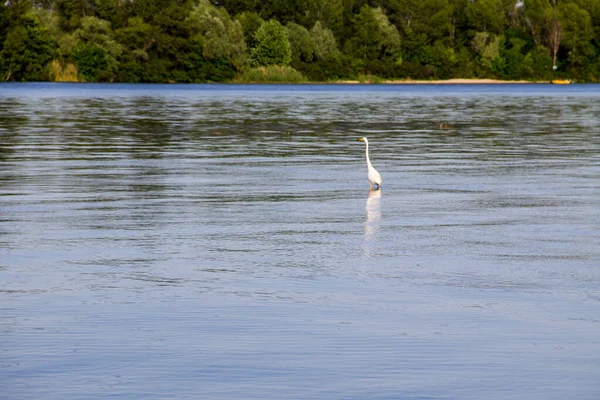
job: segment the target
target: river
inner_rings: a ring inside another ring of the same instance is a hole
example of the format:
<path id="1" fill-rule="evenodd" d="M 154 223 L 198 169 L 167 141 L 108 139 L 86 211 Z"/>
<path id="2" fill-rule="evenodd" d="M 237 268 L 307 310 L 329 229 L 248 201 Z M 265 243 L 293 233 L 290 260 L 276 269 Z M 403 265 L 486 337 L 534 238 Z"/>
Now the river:
<path id="1" fill-rule="evenodd" d="M 0 85 L 0 397 L 4 399 L 443 399 L 600 399 L 600 85 L 144 85 L 16 83 Z M 383 190 L 369 192 L 362 135 L 369 138 L 371 160 L 383 177 Z"/>

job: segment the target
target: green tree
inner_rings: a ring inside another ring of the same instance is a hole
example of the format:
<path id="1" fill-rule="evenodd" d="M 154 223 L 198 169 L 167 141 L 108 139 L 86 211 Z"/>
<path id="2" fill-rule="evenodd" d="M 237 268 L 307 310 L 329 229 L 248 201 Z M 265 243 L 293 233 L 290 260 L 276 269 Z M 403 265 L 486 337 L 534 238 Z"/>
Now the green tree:
<path id="1" fill-rule="evenodd" d="M 81 77 L 86 81 L 113 81 L 118 69 L 118 58 L 122 52 L 122 47 L 114 38 L 114 34 L 109 21 L 99 19 L 95 17 L 83 17 L 81 20 L 81 27 L 73 33 L 70 42 L 73 46 L 70 52 L 71 57 L 76 63 Z M 68 44 L 65 49 L 68 51 Z"/>
<path id="2" fill-rule="evenodd" d="M 223 7 L 228 11 L 230 15 L 234 15 L 239 14 L 246 12 L 255 12 L 259 10 L 261 2 L 260 0 L 219 0 L 218 4 Z"/>
<path id="3" fill-rule="evenodd" d="M 432 59 L 431 64 L 435 69 L 435 74 L 437 78 L 443 79 L 447 79 L 452 77 L 453 70 L 457 63 L 457 57 L 453 48 L 446 46 L 442 40 L 437 40 L 431 48 L 431 53 Z"/>
<path id="4" fill-rule="evenodd" d="M 154 41 L 147 51 L 149 57 L 148 61 L 143 67 L 142 81 L 149 82 L 188 82 L 203 81 L 205 74 L 198 69 L 198 65 L 202 60 L 202 47 L 199 43 L 188 40 L 191 36 L 190 27 L 186 22 L 193 8 L 193 2 L 189 0 L 135 0 L 131 5 L 131 12 L 133 16 L 140 17 L 155 30 Z"/>
<path id="5" fill-rule="evenodd" d="M 486 32 L 477 32 L 472 42 L 472 46 L 477 56 L 478 65 L 480 66 L 483 76 L 489 76 L 490 72 L 496 70 L 500 69 L 503 62 L 500 58 L 500 53 L 504 39 L 503 36 L 493 34 Z"/>
<path id="6" fill-rule="evenodd" d="M 378 7 L 373 10 L 374 16 L 377 22 L 379 31 L 383 40 L 382 39 L 380 50 L 380 58 L 391 58 L 395 60 L 399 56 L 401 43 L 399 33 L 396 27 L 392 24 L 390 22 L 388 18 L 381 8 Z"/>
<path id="7" fill-rule="evenodd" d="M 6 36 L 10 27 L 16 25 L 22 16 L 29 12 L 31 8 L 29 0 L 13 0 L 13 1 L 0 3 L 0 50 Z"/>
<path id="8" fill-rule="evenodd" d="M 293 61 L 311 62 L 315 56 L 316 49 L 316 45 L 311 35 L 307 29 L 302 26 L 292 22 L 290 22 L 286 25 Z"/>
<path id="9" fill-rule="evenodd" d="M 291 61 L 291 51 L 287 31 L 277 20 L 272 19 L 262 24 L 255 35 L 257 45 L 252 51 L 251 55 L 253 64 L 258 66 L 265 65 L 288 65 Z"/>
<path id="10" fill-rule="evenodd" d="M 528 29 L 536 45 L 539 46 L 546 42 L 544 39 L 544 34 L 548 24 L 547 18 L 548 16 L 547 11 L 552 8 L 548 0 L 525 0 L 522 7 L 523 23 Z"/>
<path id="11" fill-rule="evenodd" d="M 529 67 L 525 62 L 525 54 L 522 52 L 526 44 L 525 40 L 515 37 L 509 39 L 509 45 L 503 48 L 501 52 L 504 60 L 504 69 L 502 72 L 505 78 L 510 79 L 519 79 L 524 78 L 527 73 L 526 69 Z"/>
<path id="12" fill-rule="evenodd" d="M 549 51 L 553 58 L 553 65 L 557 65 L 557 58 L 563 35 L 563 30 L 560 18 L 560 13 L 554 1 L 551 5 L 550 0 L 524 0 L 523 12 L 524 24 L 528 29 L 536 46 L 545 46 Z"/>
<path id="13" fill-rule="evenodd" d="M 419 3 L 412 27 L 415 32 L 419 34 L 423 34 L 426 38 L 426 43 L 431 43 L 440 40 L 446 40 L 452 37 L 454 28 L 452 20 L 453 13 L 453 9 L 448 0 L 425 0 Z"/>
<path id="14" fill-rule="evenodd" d="M 43 80 L 47 79 L 48 75 L 46 67 L 49 61 L 53 59 L 56 55 L 56 47 L 51 35 L 40 23 L 38 18 L 32 14 L 24 14 L 18 21 L 8 32 L 4 41 L 2 51 L 0 51 L 0 71 L 2 71 L 2 80 L 30 81 Z"/>
<path id="15" fill-rule="evenodd" d="M 469 2 L 466 8 L 466 15 L 470 25 L 476 30 L 479 31 L 489 32 L 497 34 L 502 33 L 505 28 L 508 24 L 507 8 L 502 0 L 475 0 Z M 511 1 L 511 7 L 515 4 Z"/>
<path id="16" fill-rule="evenodd" d="M 591 18 L 588 12 L 580 8 L 575 3 L 561 3 L 559 7 L 560 15 L 560 21 L 563 28 L 563 40 L 562 42 L 569 52 L 568 59 L 570 66 L 579 70 L 583 69 L 591 60 L 590 59 L 595 53 L 592 43 L 594 36 L 594 32 L 591 23 Z"/>
<path id="17" fill-rule="evenodd" d="M 553 60 L 548 49 L 543 46 L 537 46 L 527 54 L 524 61 L 525 67 L 531 69 L 527 77 L 548 81 L 552 79 L 552 72 Z"/>
<path id="18" fill-rule="evenodd" d="M 456 59 L 456 63 L 454 66 L 452 76 L 458 78 L 471 78 L 476 77 L 476 64 L 472 56 L 472 52 L 466 46 L 460 46 L 455 53 Z"/>
<path id="19" fill-rule="evenodd" d="M 202 53 L 205 58 L 211 60 L 221 60 L 236 66 L 237 70 L 243 68 L 247 63 L 247 52 L 242 25 L 239 21 L 231 19 L 229 15 L 225 9 L 215 7 L 206 0 L 201 0 L 192 11 L 187 20 L 191 28 L 192 40 L 200 41 L 202 48 Z"/>
<path id="20" fill-rule="evenodd" d="M 391 3 L 392 14 L 389 19 L 400 29 L 402 54 L 408 60 L 415 62 L 422 57 L 422 48 L 430 43 L 430 40 L 424 31 L 429 29 L 428 15 L 422 15 L 423 5 L 422 0 L 396 0 Z"/>
<path id="21" fill-rule="evenodd" d="M 456 7 L 448 0 L 390 0 L 388 16 L 390 21 L 398 28 L 401 39 L 401 52 L 404 59 L 411 63 L 421 64 L 426 60 L 431 61 L 432 44 L 442 40 L 445 47 L 450 47 L 454 44 L 456 33 Z M 437 49 L 441 48 L 439 43 Z"/>
<path id="22" fill-rule="evenodd" d="M 30 12 L 30 14 L 35 16 L 43 27 L 48 30 L 52 37 L 53 37 L 54 41 L 58 43 L 59 39 L 65 34 L 60 25 L 60 16 L 55 11 L 40 7 L 33 7 Z"/>
<path id="23" fill-rule="evenodd" d="M 317 21 L 313 27 L 310 32 L 311 37 L 315 46 L 314 57 L 318 60 L 324 60 L 328 58 L 332 55 L 338 52 L 337 44 L 335 37 L 333 33 L 330 29 L 323 27 L 319 20 Z"/>
<path id="24" fill-rule="evenodd" d="M 8 30 L 11 26 L 16 24 L 20 19 L 24 15 L 31 10 L 31 5 L 29 0 L 13 0 L 9 1 L 0 3 L 0 39 L 4 38 L 8 32 Z"/>
<path id="25" fill-rule="evenodd" d="M 353 21 L 354 32 L 353 36 L 346 42 L 345 48 L 348 53 L 359 59 L 368 60 L 388 58 L 396 60 L 400 53 L 400 36 L 395 26 L 390 23 L 387 17 L 380 8 L 374 8 L 364 5 Z"/>
<path id="26" fill-rule="evenodd" d="M 237 15 L 235 18 L 242 26 L 245 42 L 248 48 L 252 49 L 256 47 L 257 42 L 255 38 L 255 34 L 265 21 L 255 12 L 244 12 Z"/>
<path id="27" fill-rule="evenodd" d="M 115 37 L 118 43 L 122 44 L 123 50 L 120 59 L 120 67 L 118 73 L 118 80 L 137 83 L 144 80 L 144 72 L 147 67 L 150 60 L 149 51 L 156 42 L 157 30 L 149 24 L 143 21 L 142 17 L 133 17 L 128 19 L 126 26 L 115 31 Z"/>
<path id="28" fill-rule="evenodd" d="M 487 77 L 547 79 L 555 64 L 561 73 L 579 80 L 600 81 L 600 0 L 218 0 L 11 0 L 0 4 L 0 78 L 19 79 L 41 79 L 47 69 L 76 76 L 76 63 L 85 80 L 148 82 L 197 82 L 230 80 L 235 73 L 246 70 L 247 63 L 255 65 L 290 63 L 312 79 L 349 78 L 365 71 L 383 77 L 441 78 L 454 77 Z M 52 52 L 46 49 L 54 49 L 52 64 L 47 68 L 42 61 Z M 27 14 L 37 20 L 33 25 L 20 19 Z M 29 50 L 41 44 L 35 55 Z"/>
<path id="29" fill-rule="evenodd" d="M 317 14 L 316 10 L 317 0 L 270 0 L 262 2 L 261 11 L 260 13 L 263 18 L 275 19 L 285 26 L 290 22 L 297 23 L 306 27 L 311 26 L 316 22 Z"/>
<path id="30" fill-rule="evenodd" d="M 149 57 L 148 50 L 155 43 L 156 29 L 149 24 L 143 21 L 142 17 L 133 17 L 128 19 L 126 27 L 119 29 L 115 32 L 115 37 L 119 43 L 123 46 L 126 51 L 130 51 L 136 59 L 143 61 L 148 61 Z"/>
<path id="31" fill-rule="evenodd" d="M 382 35 L 379 29 L 379 25 L 372 7 L 365 5 L 361 9 L 359 14 L 354 17 L 353 24 L 353 35 L 345 44 L 345 51 L 356 58 L 365 60 L 378 58 L 381 45 L 383 40 Z"/>
<path id="32" fill-rule="evenodd" d="M 111 26 L 115 29 L 122 27 L 126 20 L 126 11 L 125 6 L 127 3 L 120 0 L 93 0 L 93 8 L 94 16 L 111 22 Z"/>
<path id="33" fill-rule="evenodd" d="M 91 15 L 91 4 L 86 0 L 54 0 L 54 9 L 58 12 L 61 17 L 62 28 L 66 30 L 72 30 L 77 28 L 80 24 L 81 19 L 86 16 Z"/>
<path id="34" fill-rule="evenodd" d="M 342 0 L 321 0 L 315 2 L 315 6 L 313 10 L 315 14 L 313 19 L 316 21 L 315 24 L 320 21 L 320 25 L 334 33 L 340 34 L 343 29 L 344 21 L 343 17 L 344 13 L 343 3 Z"/>
<path id="35" fill-rule="evenodd" d="M 587 11 L 591 19 L 592 26 L 594 27 L 595 33 L 595 39 L 598 45 L 600 43 L 600 2 L 596 0 L 570 0 L 575 4 L 582 10 Z"/>

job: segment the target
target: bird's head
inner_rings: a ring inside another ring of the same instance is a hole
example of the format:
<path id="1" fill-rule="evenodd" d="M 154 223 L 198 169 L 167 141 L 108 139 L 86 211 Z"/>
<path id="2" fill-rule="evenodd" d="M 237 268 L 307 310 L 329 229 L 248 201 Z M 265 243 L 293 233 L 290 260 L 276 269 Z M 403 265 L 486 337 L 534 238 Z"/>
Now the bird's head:
<path id="1" fill-rule="evenodd" d="M 361 137 L 356 140 L 358 141 L 365 142 L 366 140 L 366 138 L 365 137 Z"/>

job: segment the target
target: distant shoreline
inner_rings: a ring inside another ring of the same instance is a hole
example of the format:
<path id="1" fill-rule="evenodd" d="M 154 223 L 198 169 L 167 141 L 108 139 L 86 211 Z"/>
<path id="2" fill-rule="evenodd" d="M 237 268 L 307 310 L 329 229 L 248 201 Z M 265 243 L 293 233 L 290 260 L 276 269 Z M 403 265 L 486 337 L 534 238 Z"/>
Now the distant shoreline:
<path id="1" fill-rule="evenodd" d="M 513 80 L 483 79 L 473 78 L 475 79 L 471 79 L 455 78 L 457 79 L 439 80 L 413 80 L 409 79 L 403 80 L 384 80 L 380 82 L 361 82 L 357 80 L 346 80 L 334 81 L 331 83 L 348 84 L 374 84 L 378 83 L 387 84 L 526 84 L 547 83 L 551 83 L 548 81 L 539 81 Z"/>
<path id="2" fill-rule="evenodd" d="M 286 82 L 282 81 L 264 82 L 246 82 L 242 81 L 234 82 L 222 82 L 214 84 L 222 84 L 226 85 L 231 84 L 258 85 L 281 84 L 304 84 L 321 85 L 325 84 L 360 85 L 375 85 L 380 84 L 403 85 L 436 85 L 445 84 L 450 85 L 479 84 L 549 84 L 554 82 L 548 81 L 507 80 L 491 79 L 480 79 L 476 78 L 470 79 L 457 78 L 445 80 L 425 80 L 397 79 L 387 80 L 383 79 L 371 80 L 354 80 L 346 79 L 340 80 L 320 81 Z M 22 82 L 25 83 L 61 83 L 90 84 L 133 84 L 130 82 L 97 82 L 67 81 L 58 80 L 54 81 L 40 81 Z M 158 82 L 155 84 L 191 84 L 189 83 L 182 83 L 171 81 L 167 82 Z M 10 82 L 0 82 L 0 85 L 4 83 L 12 83 Z M 144 85 L 149 83 L 140 83 Z M 206 83 L 197 83 L 201 85 Z"/>

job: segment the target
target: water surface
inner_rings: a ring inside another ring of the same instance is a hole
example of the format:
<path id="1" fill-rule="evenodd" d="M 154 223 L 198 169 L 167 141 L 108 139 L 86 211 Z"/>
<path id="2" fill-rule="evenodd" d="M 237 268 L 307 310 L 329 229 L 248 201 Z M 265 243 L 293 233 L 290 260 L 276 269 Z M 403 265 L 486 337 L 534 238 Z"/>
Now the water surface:
<path id="1" fill-rule="evenodd" d="M 1 84 L 0 95 L 0 397 L 10 399 L 81 399 L 90 398 L 199 399 L 324 399 L 600 399 L 600 85 L 447 85 L 289 86 Z M 384 177 L 383 191 L 369 192 L 361 135 L 370 138 L 372 162 Z"/>

